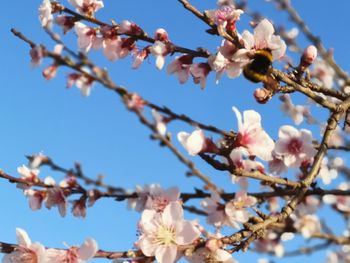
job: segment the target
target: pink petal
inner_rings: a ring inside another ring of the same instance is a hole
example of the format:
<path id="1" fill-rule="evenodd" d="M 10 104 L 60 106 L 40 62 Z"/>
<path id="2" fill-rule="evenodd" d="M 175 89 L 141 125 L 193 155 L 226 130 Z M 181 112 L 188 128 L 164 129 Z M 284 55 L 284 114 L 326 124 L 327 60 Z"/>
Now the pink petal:
<path id="1" fill-rule="evenodd" d="M 98 247 L 97 242 L 93 239 L 89 238 L 84 242 L 78 250 L 78 255 L 80 259 L 84 260 L 88 260 L 94 257 L 98 249 Z"/>
<path id="2" fill-rule="evenodd" d="M 157 261 L 160 263 L 174 263 L 176 258 L 177 250 L 177 246 L 173 245 L 168 246 L 160 245 L 162 246 L 158 246 L 155 252 L 155 256 Z"/>

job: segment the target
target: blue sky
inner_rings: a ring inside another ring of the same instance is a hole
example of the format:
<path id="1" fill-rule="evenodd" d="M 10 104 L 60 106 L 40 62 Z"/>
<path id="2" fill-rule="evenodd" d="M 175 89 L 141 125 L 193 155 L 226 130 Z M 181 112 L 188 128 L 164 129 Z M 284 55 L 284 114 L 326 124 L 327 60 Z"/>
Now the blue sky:
<path id="1" fill-rule="evenodd" d="M 10 28 L 15 27 L 35 41 L 53 47 L 52 43 L 41 28 L 37 15 L 37 9 L 41 1 L 8 1 L 4 8 L 0 33 L 2 41 L 0 51 L 1 62 L 0 117 L 1 123 L 0 152 L 0 168 L 16 177 L 16 167 L 26 163 L 25 155 L 42 151 L 64 167 L 71 168 L 76 160 L 81 162 L 84 172 L 91 178 L 103 173 L 108 183 L 132 189 L 136 184 L 159 182 L 164 187 L 177 185 L 185 192 L 202 185 L 197 179 L 185 179 L 186 168 L 167 150 L 149 139 L 149 130 L 140 125 L 136 117 L 125 109 L 115 94 L 96 84 L 89 98 L 82 97 L 77 89 L 66 90 L 65 77 L 70 71 L 60 68 L 56 79 L 47 82 L 41 75 L 41 69 L 35 69 L 30 66 L 29 50 L 27 45 L 10 34 Z M 186 114 L 197 120 L 228 130 L 236 128 L 236 119 L 230 108 L 234 105 L 241 110 L 254 109 L 262 113 L 263 125 L 272 137 L 276 139 L 279 126 L 293 123 L 279 111 L 279 102 L 276 97 L 266 105 L 257 105 L 252 95 L 255 86 L 241 77 L 232 81 L 225 77 L 216 85 L 213 76 L 208 79 L 206 89 L 202 90 L 190 81 L 184 85 L 180 85 L 175 77 L 167 75 L 166 70 L 158 71 L 155 67 L 153 58 L 146 61 L 139 70 L 131 70 L 131 58 L 111 63 L 98 52 L 94 51 L 90 54 L 95 62 L 107 68 L 115 82 L 139 93 L 147 99 L 159 105 L 165 105 L 177 112 Z M 15 242 L 15 228 L 20 227 L 28 231 L 33 240 L 41 242 L 47 246 L 62 247 L 63 240 L 70 245 L 81 244 L 86 237 L 94 237 L 102 250 L 128 250 L 137 238 L 135 230 L 139 214 L 133 211 L 127 211 L 125 202 L 118 203 L 112 200 L 102 200 L 88 210 L 86 219 L 74 218 L 70 213 L 62 219 L 56 210 L 42 209 L 34 213 L 29 209 L 27 200 L 15 186 L 0 180 L 0 208 L 3 214 L 0 220 L 0 241 Z M 208 35 L 204 32 L 207 27 L 188 12 L 176 1 L 118 1 L 104 0 L 105 8 L 98 12 L 97 17 L 104 21 L 129 19 L 135 22 L 151 35 L 159 27 L 165 28 L 174 43 L 193 49 L 202 46 L 214 52 L 220 44 L 220 38 Z M 320 36 L 327 48 L 334 48 L 336 60 L 347 69 L 349 55 L 347 19 L 350 1 L 333 1 L 331 6 L 316 0 L 293 2 L 315 34 Z M 251 5 L 276 23 L 287 23 L 287 29 L 292 27 L 285 13 L 278 13 L 272 4 L 264 1 L 252 0 Z M 214 177 L 217 184 L 228 185 L 228 176 L 215 172 L 197 158 L 191 158 L 207 174 Z M 173 122 L 168 128 L 174 136 L 180 130 L 192 131 L 192 127 Z M 201 10 L 215 8 L 215 1 L 197 1 L 191 2 Z M 76 48 L 76 41 L 71 31 L 64 39 L 70 47 Z M 246 29 L 249 18 L 243 15 L 238 26 L 239 31 Z M 43 168 L 42 177 L 51 175 L 59 180 L 63 176 Z M 307 258 L 317 262 L 325 257 L 323 252 Z M 311 110 L 322 120 L 326 119 L 321 110 L 315 108 Z M 256 255 L 244 255 L 245 261 L 254 262 Z M 319 128 L 303 125 L 311 130 L 317 138 Z M 306 47 L 307 43 L 301 36 L 299 44 Z M 305 102 L 304 98 L 296 96 L 296 101 Z M 232 185 L 227 188 L 233 191 L 237 188 Z M 296 259 L 287 259 L 283 262 L 291 262 Z M 167 64 L 172 59 L 167 57 Z M 244 258 L 239 254 L 237 259 Z"/>

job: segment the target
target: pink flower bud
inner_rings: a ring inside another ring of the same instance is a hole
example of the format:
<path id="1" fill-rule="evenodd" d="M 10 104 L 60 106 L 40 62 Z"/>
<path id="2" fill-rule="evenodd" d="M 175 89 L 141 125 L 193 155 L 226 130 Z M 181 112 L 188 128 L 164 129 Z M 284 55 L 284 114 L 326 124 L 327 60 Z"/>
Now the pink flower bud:
<path id="1" fill-rule="evenodd" d="M 55 77 L 56 75 L 58 66 L 55 64 L 49 66 L 45 69 L 44 69 L 42 73 L 45 79 L 48 80 L 49 80 Z"/>
<path id="2" fill-rule="evenodd" d="M 317 50 L 315 46 L 311 45 L 305 49 L 301 58 L 301 62 L 302 66 L 308 67 L 309 66 L 312 64 L 317 56 Z"/>
<path id="3" fill-rule="evenodd" d="M 160 28 L 156 30 L 155 37 L 154 36 L 155 40 L 156 40 L 164 42 L 168 42 L 169 40 L 168 34 L 165 29 L 161 28 Z"/>
<path id="4" fill-rule="evenodd" d="M 255 98 L 257 102 L 263 104 L 267 102 L 271 97 L 271 91 L 267 89 L 263 88 L 259 88 L 255 90 L 254 95 Z"/>

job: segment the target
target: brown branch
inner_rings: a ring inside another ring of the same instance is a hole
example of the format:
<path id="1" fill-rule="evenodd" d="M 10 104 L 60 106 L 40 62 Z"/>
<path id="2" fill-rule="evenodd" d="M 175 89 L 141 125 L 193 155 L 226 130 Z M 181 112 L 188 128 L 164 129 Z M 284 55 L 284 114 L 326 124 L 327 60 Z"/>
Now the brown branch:
<path id="1" fill-rule="evenodd" d="M 58 9 L 62 12 L 69 14 L 73 16 L 78 20 L 84 20 L 103 27 L 103 26 L 114 27 L 118 26 L 117 24 L 111 25 L 102 21 L 98 20 L 97 18 L 80 14 L 60 4 L 56 3 L 54 3 L 57 9 Z M 171 51 L 180 53 L 189 54 L 195 57 L 201 57 L 206 58 L 210 55 L 207 51 L 202 48 L 198 48 L 197 50 L 194 50 L 176 45 L 175 44 L 171 44 Z M 144 32 L 141 33 L 143 34 L 138 34 L 138 35 L 126 33 L 125 35 L 129 36 L 137 40 L 141 40 L 152 44 L 155 42 L 155 39 L 150 37 Z"/>

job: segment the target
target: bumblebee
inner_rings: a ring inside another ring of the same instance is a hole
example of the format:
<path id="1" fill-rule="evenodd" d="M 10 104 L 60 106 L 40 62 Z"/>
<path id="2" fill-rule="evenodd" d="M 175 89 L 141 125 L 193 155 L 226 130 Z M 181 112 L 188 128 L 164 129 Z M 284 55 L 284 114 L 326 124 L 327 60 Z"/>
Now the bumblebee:
<path id="1" fill-rule="evenodd" d="M 252 58 L 252 61 L 244 67 L 243 72 L 244 76 L 249 80 L 255 83 L 262 82 L 266 82 L 267 80 L 267 75 L 271 67 L 273 59 L 273 57 L 270 49 L 261 49 L 256 51 Z"/>

